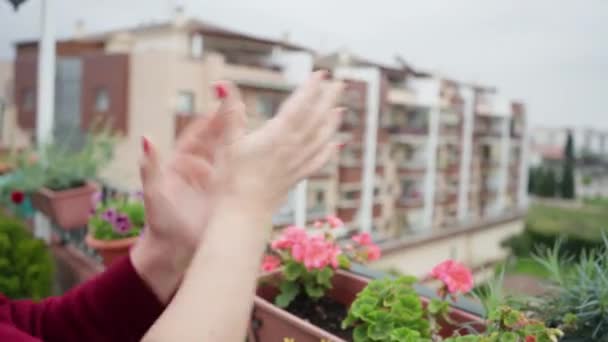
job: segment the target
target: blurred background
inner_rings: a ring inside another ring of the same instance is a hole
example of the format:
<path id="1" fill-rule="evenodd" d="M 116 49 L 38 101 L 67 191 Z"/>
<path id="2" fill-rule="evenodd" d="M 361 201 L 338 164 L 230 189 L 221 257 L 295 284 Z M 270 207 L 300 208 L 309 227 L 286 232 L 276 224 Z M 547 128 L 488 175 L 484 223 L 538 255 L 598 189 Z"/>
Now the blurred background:
<path id="1" fill-rule="evenodd" d="M 272 117 L 282 100 L 314 69 L 329 69 L 332 78 L 346 81 L 347 87 L 341 104 L 349 108 L 338 138 L 347 143 L 338 156 L 322 170 L 296 187 L 272 221 L 277 232 L 289 224 L 305 226 L 333 214 L 346 223 L 335 232 L 342 241 L 357 233 L 368 232 L 382 249 L 383 257 L 367 266 L 368 270 L 425 277 L 432 266 L 447 258 L 459 260 L 472 269 L 480 289 L 498 274 L 508 293 L 531 295 L 542 294 L 552 275 L 537 256 L 560 242 L 557 254 L 570 257 L 563 267 L 572 271 L 584 250 L 601 250 L 608 215 L 608 106 L 605 95 L 608 84 L 608 2 L 600 0 L 568 1 L 389 1 L 260 1 L 64 0 L 0 0 L 0 159 L 5 226 L 28 231 L 45 242 L 34 252 L 45 266 L 39 283 L 4 289 L 0 280 L 0 292 L 40 296 L 62 292 L 102 270 L 105 251 L 86 236 L 110 242 L 138 235 L 144 224 L 126 235 L 98 228 L 88 220 L 92 205 L 76 206 L 60 193 L 78 190 L 80 204 L 100 189 L 104 201 L 120 196 L 134 196 L 139 188 L 137 165 L 140 136 L 149 136 L 166 155 L 188 123 L 209 113 L 217 104 L 211 88 L 215 80 L 230 79 L 242 90 L 253 129 Z"/>

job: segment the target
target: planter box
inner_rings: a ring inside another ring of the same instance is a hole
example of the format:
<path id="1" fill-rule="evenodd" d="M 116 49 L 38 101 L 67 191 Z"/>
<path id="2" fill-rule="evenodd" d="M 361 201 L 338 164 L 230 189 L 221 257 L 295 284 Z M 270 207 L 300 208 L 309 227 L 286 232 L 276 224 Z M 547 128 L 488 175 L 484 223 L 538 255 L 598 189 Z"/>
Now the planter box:
<path id="1" fill-rule="evenodd" d="M 249 342 L 282 342 L 284 338 L 293 338 L 297 342 L 318 342 L 323 339 L 330 341 L 345 342 L 344 340 L 311 324 L 304 320 L 278 307 L 273 304 L 274 298 L 278 293 L 278 289 L 272 285 L 280 276 L 280 270 L 263 276 L 261 280 L 266 284 L 261 284 L 258 288 L 256 297 L 254 301 L 254 306 L 249 334 Z M 333 288 L 326 294 L 331 298 L 349 307 L 358 293 L 364 289 L 370 280 L 339 269 L 332 278 Z M 484 323 L 481 318 L 452 307 L 450 317 L 456 324 L 473 323 L 474 328 L 483 330 Z M 459 328 L 446 324 L 442 326 L 441 335 L 446 337 L 451 335 Z M 424 304 L 428 303 L 428 299 L 422 298 Z M 464 335 L 467 331 L 461 331 Z"/>
<path id="2" fill-rule="evenodd" d="M 116 260 L 124 256 L 128 255 L 130 249 L 135 243 L 139 237 L 131 237 L 122 239 L 114 240 L 101 240 L 94 238 L 90 233 L 85 237 L 85 241 L 87 245 L 98 252 L 102 258 L 105 266 L 109 266 Z"/>
<path id="3" fill-rule="evenodd" d="M 51 220 L 64 229 L 72 229 L 85 227 L 87 223 L 93 208 L 91 197 L 97 190 L 97 186 L 91 182 L 87 182 L 84 186 L 77 188 L 61 191 L 54 191 L 44 187 L 32 195 L 32 203 L 35 208 L 46 215 Z"/>

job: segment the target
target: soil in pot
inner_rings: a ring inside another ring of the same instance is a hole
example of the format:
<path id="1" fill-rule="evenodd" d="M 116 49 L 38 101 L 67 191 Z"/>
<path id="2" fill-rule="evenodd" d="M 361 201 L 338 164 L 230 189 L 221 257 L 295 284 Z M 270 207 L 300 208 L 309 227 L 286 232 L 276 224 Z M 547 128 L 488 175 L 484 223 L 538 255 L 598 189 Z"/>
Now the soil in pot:
<path id="1" fill-rule="evenodd" d="M 317 301 L 312 300 L 306 296 L 301 294 L 296 297 L 286 309 L 287 311 L 300 318 L 347 341 L 352 341 L 353 330 L 350 328 L 344 331 L 341 327 L 341 322 L 347 317 L 348 308 L 343 304 L 327 296 L 323 297 Z"/>

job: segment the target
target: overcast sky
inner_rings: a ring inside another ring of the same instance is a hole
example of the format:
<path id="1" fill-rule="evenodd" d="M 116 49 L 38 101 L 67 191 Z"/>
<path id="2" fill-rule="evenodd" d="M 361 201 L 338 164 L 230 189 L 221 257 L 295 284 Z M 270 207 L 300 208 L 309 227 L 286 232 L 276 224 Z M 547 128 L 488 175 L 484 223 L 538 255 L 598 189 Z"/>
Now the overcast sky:
<path id="1" fill-rule="evenodd" d="M 188 15 L 252 33 L 277 38 L 288 32 L 291 40 L 327 53 L 345 46 L 357 53 L 379 61 L 390 62 L 397 53 L 416 67 L 441 73 L 459 79 L 497 86 L 504 95 L 525 101 L 534 124 L 548 126 L 570 125 L 608 128 L 608 0 L 418 0 L 300 0 L 193 0 L 189 1 L 163 0 L 50 0 L 55 6 L 59 36 L 72 34 L 76 20 L 82 19 L 88 32 L 116 28 L 169 18 L 176 4 L 183 5 Z M 37 37 L 39 29 L 40 0 L 28 0 L 15 14 L 6 0 L 0 0 L 0 58 L 10 58 L 14 55 L 13 42 L 20 39 Z"/>

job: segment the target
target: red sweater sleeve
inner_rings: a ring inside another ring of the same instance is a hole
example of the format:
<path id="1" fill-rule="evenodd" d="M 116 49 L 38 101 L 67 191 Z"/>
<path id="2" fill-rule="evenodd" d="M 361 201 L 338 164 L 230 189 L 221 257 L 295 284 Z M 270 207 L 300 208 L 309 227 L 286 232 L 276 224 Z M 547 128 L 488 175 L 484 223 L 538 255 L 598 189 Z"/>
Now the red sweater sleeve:
<path id="1" fill-rule="evenodd" d="M 5 303 L 4 308 L 0 307 L 0 312 L 8 310 L 8 319 L 15 328 L 45 342 L 77 342 L 118 341 L 122 342 L 139 341 L 162 312 L 163 307 L 157 298 L 136 272 L 129 258 L 125 257 L 96 277 L 71 290 L 63 296 L 53 297 L 37 302 L 22 300 Z"/>

